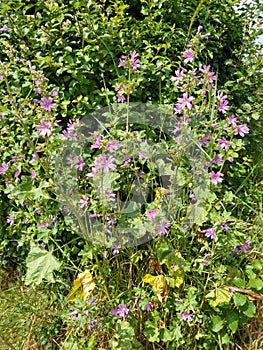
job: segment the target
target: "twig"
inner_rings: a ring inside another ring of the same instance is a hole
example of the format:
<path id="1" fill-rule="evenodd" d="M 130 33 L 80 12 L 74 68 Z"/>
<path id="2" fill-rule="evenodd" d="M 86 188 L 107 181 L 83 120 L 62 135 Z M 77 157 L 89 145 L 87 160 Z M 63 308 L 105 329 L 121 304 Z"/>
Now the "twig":
<path id="1" fill-rule="evenodd" d="M 255 292 L 247 289 L 235 287 L 228 287 L 234 292 L 238 292 L 249 295 L 259 300 L 263 300 L 263 295 L 258 294 Z"/>

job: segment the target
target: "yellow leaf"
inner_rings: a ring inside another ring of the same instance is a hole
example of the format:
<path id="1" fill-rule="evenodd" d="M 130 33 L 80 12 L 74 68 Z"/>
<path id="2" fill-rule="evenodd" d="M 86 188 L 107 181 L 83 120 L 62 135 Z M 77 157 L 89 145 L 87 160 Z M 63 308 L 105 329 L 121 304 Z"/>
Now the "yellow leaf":
<path id="1" fill-rule="evenodd" d="M 71 301 L 75 301 L 77 296 L 79 298 L 84 298 L 85 303 L 86 302 L 92 293 L 95 288 L 95 283 L 91 274 L 88 270 L 86 270 L 82 273 L 78 274 L 78 278 L 74 280 L 74 285 L 72 291 L 69 293 L 68 298 Z"/>
<path id="2" fill-rule="evenodd" d="M 157 277 L 158 276 L 154 276 L 150 274 L 146 274 L 143 278 L 142 281 L 150 284 L 153 286 L 154 282 Z"/>
<path id="3" fill-rule="evenodd" d="M 173 278 L 173 286 L 178 288 L 183 284 L 184 280 L 184 270 L 178 266 L 177 265 L 173 265 L 170 269 L 169 271 L 169 275 Z"/>
<path id="4" fill-rule="evenodd" d="M 223 303 L 228 302 L 231 300 L 231 296 L 229 292 L 227 287 L 222 287 L 224 288 L 219 288 L 212 291 L 206 295 L 206 298 L 210 299 L 209 302 L 209 303 L 212 307 L 216 307 L 218 305 Z"/>
<path id="5" fill-rule="evenodd" d="M 168 288 L 166 279 L 165 278 L 163 275 L 158 275 L 154 281 L 153 286 L 153 288 L 157 295 L 158 300 L 162 303 L 165 303 L 167 299 L 167 288 Z"/>

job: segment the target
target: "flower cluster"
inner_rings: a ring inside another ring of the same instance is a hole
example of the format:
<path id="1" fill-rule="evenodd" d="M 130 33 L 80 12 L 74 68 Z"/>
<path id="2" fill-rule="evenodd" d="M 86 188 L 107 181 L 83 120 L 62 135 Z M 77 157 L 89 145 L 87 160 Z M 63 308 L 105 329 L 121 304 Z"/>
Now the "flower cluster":
<path id="1" fill-rule="evenodd" d="M 127 315 L 129 314 L 129 309 L 125 306 L 127 305 L 121 304 L 119 304 L 117 309 L 111 309 L 111 312 L 113 316 L 118 317 L 118 316 L 124 320 L 125 320 Z"/>

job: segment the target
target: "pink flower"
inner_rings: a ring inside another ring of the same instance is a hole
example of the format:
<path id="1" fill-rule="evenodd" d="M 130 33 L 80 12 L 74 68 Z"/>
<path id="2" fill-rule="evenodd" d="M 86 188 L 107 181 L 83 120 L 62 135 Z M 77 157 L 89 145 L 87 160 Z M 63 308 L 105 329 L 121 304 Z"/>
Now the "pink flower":
<path id="1" fill-rule="evenodd" d="M 216 234 L 213 228 L 209 228 L 211 229 L 206 229 L 201 232 L 205 233 L 205 236 L 212 239 L 216 238 Z"/>
<path id="2" fill-rule="evenodd" d="M 225 137 L 222 137 L 224 138 L 218 140 L 219 147 L 222 151 L 222 149 L 229 150 L 229 148 L 230 142 L 227 141 Z"/>
<path id="3" fill-rule="evenodd" d="M 223 179 L 222 178 L 223 174 L 219 172 L 216 172 L 216 174 L 213 170 L 211 174 L 212 183 L 215 187 L 217 184 L 218 183 L 222 183 Z"/>
<path id="4" fill-rule="evenodd" d="M 14 217 L 8 216 L 6 218 L 7 222 L 11 225 L 10 226 L 14 224 L 14 220 L 16 219 L 12 218 Z"/>
<path id="5" fill-rule="evenodd" d="M 53 102 L 52 104 L 53 98 L 49 97 L 48 100 L 45 96 L 41 98 L 42 103 L 41 103 L 40 107 L 46 109 L 47 111 L 51 111 L 51 109 L 55 107 L 55 105 Z"/>
<path id="6" fill-rule="evenodd" d="M 127 56 L 123 55 L 122 55 L 120 60 L 119 63 L 118 67 L 124 67 L 125 61 L 126 63 Z"/>
<path id="7" fill-rule="evenodd" d="M 191 110 L 192 108 L 191 100 L 192 102 L 195 98 L 192 96 L 188 97 L 188 93 L 187 92 L 183 94 L 183 98 L 179 98 L 177 99 L 178 103 L 176 105 L 176 109 L 180 111 L 184 108 L 186 107 Z"/>
<path id="8" fill-rule="evenodd" d="M 247 124 L 241 124 L 243 125 L 238 125 L 235 130 L 234 135 L 241 135 L 239 136 L 244 137 L 246 133 L 247 135 L 249 132 L 249 127 L 248 129 Z"/>
<path id="9" fill-rule="evenodd" d="M 178 315 L 181 317 L 181 320 L 186 321 L 186 320 L 191 321 L 192 321 L 192 314 L 187 313 L 189 312 L 184 311 Z"/>
<path id="10" fill-rule="evenodd" d="M 192 62 L 193 62 L 194 58 L 194 52 L 190 49 L 192 48 L 187 48 L 187 49 L 183 54 L 183 58 L 185 58 L 184 61 L 185 63 Z"/>
<path id="11" fill-rule="evenodd" d="M 43 137 L 52 135 L 51 134 L 51 124 L 50 122 L 46 123 L 45 122 L 42 118 L 40 121 L 40 124 L 42 125 L 36 125 L 36 127 L 38 130 L 42 130 L 40 134 Z"/>
<path id="12" fill-rule="evenodd" d="M 167 229 L 165 229 L 171 226 L 171 225 L 172 224 L 168 223 L 164 220 L 163 219 L 160 225 L 157 225 L 157 231 L 159 235 L 164 234 L 164 235 L 168 233 Z"/>
<path id="13" fill-rule="evenodd" d="M 222 93 L 221 91 L 218 95 L 219 100 L 220 98 L 219 105 L 220 103 L 218 110 L 218 111 L 223 113 L 223 114 L 227 113 L 225 112 L 230 109 L 230 105 L 229 107 L 228 104 L 227 95 L 224 95 L 223 91 Z"/>
<path id="14" fill-rule="evenodd" d="M 2 162 L 2 167 L 0 167 L 0 174 L 5 173 L 8 169 L 8 164 L 6 162 Z"/>
<path id="15" fill-rule="evenodd" d="M 134 49 L 134 51 L 130 51 L 131 61 L 131 67 L 132 67 L 134 71 L 138 71 L 137 70 L 139 67 L 140 65 L 139 64 L 140 60 L 135 58 L 139 55 L 138 54 Z"/>
<path id="16" fill-rule="evenodd" d="M 235 127 L 237 125 L 237 121 L 238 121 L 236 117 L 233 115 L 230 116 L 232 117 L 228 117 L 229 124 L 233 127 Z"/>
<path id="17" fill-rule="evenodd" d="M 89 202 L 89 198 L 87 196 L 83 195 L 82 197 L 83 198 L 79 200 L 80 208 L 82 208 L 87 207 Z"/>

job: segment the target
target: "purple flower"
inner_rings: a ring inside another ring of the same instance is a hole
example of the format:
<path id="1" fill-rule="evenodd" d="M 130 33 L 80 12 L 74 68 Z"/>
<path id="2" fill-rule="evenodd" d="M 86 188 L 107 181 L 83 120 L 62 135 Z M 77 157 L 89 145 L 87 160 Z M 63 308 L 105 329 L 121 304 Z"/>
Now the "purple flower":
<path id="1" fill-rule="evenodd" d="M 21 170 L 20 172 L 19 170 L 15 172 L 14 176 L 16 179 L 20 176 L 21 172 Z"/>
<path id="2" fill-rule="evenodd" d="M 118 102 L 119 102 L 123 103 L 126 99 L 124 95 L 122 94 L 124 94 L 126 90 L 125 89 L 125 85 L 122 83 L 120 87 L 117 88 L 117 92 L 116 96 L 118 100 Z"/>
<path id="3" fill-rule="evenodd" d="M 232 251 L 232 252 L 237 253 L 238 253 L 239 249 L 238 251 L 238 248 L 234 248 Z"/>
<path id="4" fill-rule="evenodd" d="M 175 72 L 174 72 L 176 76 L 173 76 L 171 79 L 171 81 L 176 83 L 176 86 L 179 82 L 183 81 L 183 76 L 185 69 L 181 69 L 181 71 L 176 70 Z"/>
<path id="5" fill-rule="evenodd" d="M 200 25 L 198 27 L 197 34 L 200 34 L 201 30 L 202 32 L 203 27 L 204 26 Z"/>
<path id="6" fill-rule="evenodd" d="M 192 314 L 190 314 L 186 311 L 183 312 L 178 315 L 180 316 L 182 321 L 184 321 L 189 320 L 187 321 L 192 321 Z"/>
<path id="7" fill-rule="evenodd" d="M 112 315 L 116 317 L 120 316 L 124 321 L 127 314 L 128 316 L 129 310 L 124 304 L 120 304 L 119 303 L 117 311 L 116 309 L 111 309 L 111 311 Z"/>
<path id="8" fill-rule="evenodd" d="M 208 135 L 203 136 L 200 141 L 200 145 L 203 146 L 207 144 L 209 144 L 209 140 L 211 135 L 210 134 L 206 134 Z"/>
<path id="9" fill-rule="evenodd" d="M 120 250 L 121 246 L 115 244 L 113 247 L 112 255 L 113 253 L 113 255 L 118 254 L 119 254 L 119 248 Z"/>
<path id="10" fill-rule="evenodd" d="M 53 88 L 51 92 L 51 95 L 54 97 L 58 97 L 58 94 L 55 88 Z"/>
<path id="11" fill-rule="evenodd" d="M 69 313 L 68 312 L 68 316 L 71 316 L 73 320 L 77 320 L 78 316 L 78 311 L 73 311 Z"/>
<path id="12" fill-rule="evenodd" d="M 239 136 L 244 137 L 246 133 L 247 135 L 249 132 L 249 127 L 248 129 L 247 124 L 241 124 L 243 125 L 238 125 L 235 130 L 234 135 L 241 135 Z"/>
<path id="13" fill-rule="evenodd" d="M 217 154 L 216 154 L 212 162 L 212 163 L 220 165 L 223 161 L 223 158 L 221 157 Z"/>
<path id="14" fill-rule="evenodd" d="M 8 224 L 9 222 L 10 226 L 14 224 L 14 220 L 16 219 L 12 218 L 14 217 L 8 216 L 6 218 Z"/>
<path id="15" fill-rule="evenodd" d="M 233 115 L 230 116 L 232 117 L 228 117 L 229 122 L 229 126 L 230 124 L 233 128 L 234 127 L 237 125 L 237 121 L 238 121 L 236 117 Z"/>
<path id="16" fill-rule="evenodd" d="M 120 317 L 124 320 L 125 320 L 125 314 L 126 316 L 129 312 L 129 310 L 124 304 L 120 304 L 118 307 L 118 308 L 117 312 Z"/>
<path id="17" fill-rule="evenodd" d="M 107 150 L 111 153 L 115 151 L 121 147 L 121 145 L 117 143 L 117 140 L 111 140 L 107 143 L 106 147 L 106 151 Z"/>
<path id="18" fill-rule="evenodd" d="M 8 31 L 9 29 L 10 28 L 6 25 L 4 25 L 0 30 L 1 31 Z"/>
<path id="19" fill-rule="evenodd" d="M 219 147 L 222 151 L 222 149 L 229 150 L 229 148 L 230 142 L 227 141 L 225 137 L 222 137 L 224 138 L 218 140 Z"/>
<path id="20" fill-rule="evenodd" d="M 190 197 L 191 201 L 196 201 L 196 198 L 194 193 L 191 189 L 189 193 L 189 199 Z"/>
<path id="21" fill-rule="evenodd" d="M 164 234 L 164 235 L 168 233 L 169 232 L 165 229 L 171 226 L 171 224 L 166 222 L 167 221 L 163 220 L 162 221 L 160 225 L 157 225 L 157 231 L 159 235 Z"/>
<path id="22" fill-rule="evenodd" d="M 137 71 L 140 65 L 139 64 L 140 61 L 138 61 L 140 60 L 135 58 L 138 56 L 138 52 L 137 54 L 135 50 L 130 52 L 131 60 L 131 66 L 135 72 L 136 71 Z"/>
<path id="23" fill-rule="evenodd" d="M 224 232 L 227 232 L 229 230 L 229 226 L 225 225 L 222 225 L 221 228 Z"/>
<path id="24" fill-rule="evenodd" d="M 149 303 L 145 305 L 144 310 L 148 312 L 150 312 L 152 310 L 153 306 L 151 303 Z"/>
<path id="25" fill-rule="evenodd" d="M 83 156 L 78 157 L 76 160 L 75 169 L 78 169 L 79 171 L 83 171 L 83 169 L 85 165 L 85 163 L 82 157 Z"/>
<path id="26" fill-rule="evenodd" d="M 145 212 L 145 216 L 147 216 L 149 218 L 154 219 L 156 216 L 156 209 L 150 209 L 150 210 Z"/>
<path id="27" fill-rule="evenodd" d="M 0 76 L 0 81 L 3 80 L 4 77 L 1 75 Z"/>
<path id="28" fill-rule="evenodd" d="M 247 250 L 251 249 L 250 242 L 250 240 L 248 240 L 244 243 L 245 244 L 239 247 L 241 251 L 245 253 Z"/>
<path id="29" fill-rule="evenodd" d="M 2 162 L 2 167 L 0 167 L 0 174 L 5 173 L 8 169 L 8 164 L 6 162 Z"/>
<path id="30" fill-rule="evenodd" d="M 88 206 L 89 202 L 89 198 L 87 196 L 83 195 L 82 197 L 83 198 L 79 200 L 80 208 L 83 208 Z"/>
<path id="31" fill-rule="evenodd" d="M 45 96 L 41 98 L 42 103 L 41 103 L 40 107 L 46 109 L 47 111 L 51 111 L 51 109 L 55 107 L 55 105 L 53 102 L 52 104 L 53 98 L 49 97 L 48 100 Z"/>
<path id="32" fill-rule="evenodd" d="M 223 95 L 225 94 L 222 92 L 218 94 L 218 98 L 220 99 L 219 102 L 219 106 L 218 111 L 223 113 L 223 114 L 227 113 L 225 112 L 230 109 L 230 105 L 229 107 L 228 104 L 227 95 Z"/>
<path id="33" fill-rule="evenodd" d="M 192 48 L 187 48 L 187 50 L 183 53 L 182 57 L 184 58 L 184 62 L 186 63 L 190 62 L 193 62 L 194 58 L 194 52 L 190 49 Z"/>
<path id="34" fill-rule="evenodd" d="M 124 67 L 127 57 L 128 56 L 122 55 L 120 59 L 118 67 Z"/>
<path id="35" fill-rule="evenodd" d="M 206 229 L 201 232 L 205 233 L 205 236 L 212 239 L 216 238 L 216 234 L 213 228 L 209 228 L 211 229 Z"/>
<path id="36" fill-rule="evenodd" d="M 202 40 L 204 37 L 204 39 L 208 39 L 208 38 L 210 35 L 210 33 L 207 33 L 201 36 Z"/>
<path id="37" fill-rule="evenodd" d="M 218 183 L 222 183 L 223 180 L 221 176 L 223 176 L 223 174 L 219 172 L 216 172 L 212 171 L 211 175 L 212 183 L 215 187 L 217 184 Z"/>
<path id="38" fill-rule="evenodd" d="M 36 125 L 36 127 L 38 130 L 42 130 L 40 134 L 43 137 L 52 135 L 51 134 L 51 124 L 50 122 L 46 123 L 45 122 L 42 118 L 40 121 L 40 124 L 42 125 Z"/>
<path id="39" fill-rule="evenodd" d="M 113 164 L 114 159 L 111 155 L 107 160 L 106 156 L 101 155 L 95 159 L 94 163 L 89 165 L 91 168 L 92 166 L 92 173 L 87 175 L 88 177 L 95 176 L 99 170 L 103 170 L 106 174 L 107 173 L 111 170 L 109 169 L 115 169 L 117 165 Z"/>
<path id="40" fill-rule="evenodd" d="M 123 103 L 126 99 L 124 95 L 122 95 L 118 92 L 116 95 L 116 96 L 118 100 L 118 102 L 119 102 Z"/>
<path id="41" fill-rule="evenodd" d="M 93 137 L 95 142 L 92 144 L 90 148 L 93 149 L 97 149 L 101 148 L 100 142 L 103 137 L 98 135 L 94 135 Z"/>
<path id="42" fill-rule="evenodd" d="M 36 178 L 36 172 L 33 170 L 31 173 L 31 177 L 32 179 Z"/>
<path id="43" fill-rule="evenodd" d="M 176 114 L 181 112 L 182 109 L 186 107 L 191 110 L 192 108 L 191 100 L 192 102 L 195 98 L 192 96 L 188 97 L 188 93 L 187 92 L 183 94 L 183 98 L 178 98 L 177 101 L 178 103 L 176 104 L 175 111 Z"/>
<path id="44" fill-rule="evenodd" d="M 30 161 L 28 162 L 31 164 L 36 161 L 38 160 L 38 158 L 36 154 L 32 154 L 32 157 Z"/>

